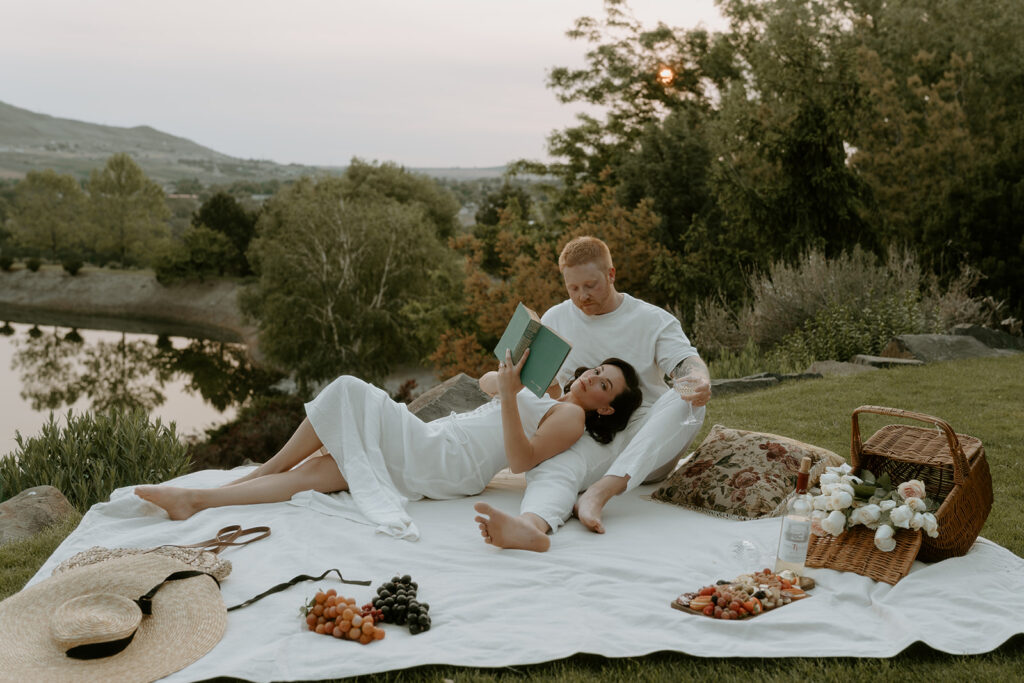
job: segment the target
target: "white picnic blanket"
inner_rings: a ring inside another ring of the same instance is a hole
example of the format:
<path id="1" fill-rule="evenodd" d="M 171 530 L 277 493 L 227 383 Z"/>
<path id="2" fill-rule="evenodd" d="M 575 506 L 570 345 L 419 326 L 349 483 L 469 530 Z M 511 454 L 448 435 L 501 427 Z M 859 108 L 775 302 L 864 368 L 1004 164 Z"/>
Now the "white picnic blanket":
<path id="1" fill-rule="evenodd" d="M 536 663 L 587 652 L 612 657 L 637 656 L 663 650 L 718 657 L 842 656 L 889 657 L 918 640 L 948 653 L 971 654 L 990 651 L 1024 629 L 1017 598 L 1024 593 L 1024 559 L 981 538 L 966 556 L 928 565 L 916 562 L 910 574 L 894 587 L 853 574 L 826 570 L 807 570 L 818 583 L 809 598 L 745 621 L 719 621 L 670 609 L 669 603 L 680 593 L 766 565 L 774 555 L 780 520 L 730 521 L 648 500 L 649 486 L 614 499 L 605 510 L 606 535 L 595 535 L 573 520 L 553 536 L 549 553 L 498 550 L 483 543 L 473 519 L 473 504 L 481 499 L 509 512 L 517 512 L 521 493 L 515 486 L 492 485 L 481 496 L 457 500 L 413 502 L 408 506 L 423 535 L 418 542 L 395 539 L 356 521 L 344 495 L 300 494 L 292 502 L 206 510 L 181 523 L 167 520 L 157 508 L 136 498 L 129 488 L 116 490 L 110 502 L 94 506 L 29 583 L 45 579 L 61 561 L 90 546 L 141 547 L 203 540 L 228 524 L 270 525 L 272 537 L 244 547 L 224 550 L 234 569 L 221 586 L 226 605 L 237 604 L 299 574 L 317 574 L 338 567 L 347 579 L 371 579 L 372 587 L 343 585 L 333 579 L 301 584 L 229 614 L 226 635 L 203 659 L 164 680 L 185 681 L 227 676 L 257 681 L 337 678 L 431 664 L 495 667 Z M 386 625 L 386 639 L 363 646 L 306 631 L 298 609 L 317 589 L 333 587 L 365 604 L 383 580 L 408 572 L 419 584 L 419 600 L 429 602 L 433 629 L 413 637 L 404 626 Z M 175 485 L 216 486 L 239 476 L 239 471 L 207 470 L 175 479 Z M 743 540 L 754 547 L 737 553 Z"/>

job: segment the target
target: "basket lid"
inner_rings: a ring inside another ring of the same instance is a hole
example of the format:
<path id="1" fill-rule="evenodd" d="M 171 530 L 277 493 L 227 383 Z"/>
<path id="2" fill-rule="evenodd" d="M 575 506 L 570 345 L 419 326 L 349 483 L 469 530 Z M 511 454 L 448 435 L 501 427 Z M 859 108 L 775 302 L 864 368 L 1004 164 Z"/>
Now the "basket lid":
<path id="1" fill-rule="evenodd" d="M 880 429 L 863 443 L 861 450 L 864 454 L 880 456 L 903 462 L 939 467 L 943 466 L 952 467 L 954 463 L 946 435 L 940 430 L 900 424 L 886 426 Z M 982 442 L 974 437 L 957 433 L 956 436 L 970 466 L 982 450 Z"/>

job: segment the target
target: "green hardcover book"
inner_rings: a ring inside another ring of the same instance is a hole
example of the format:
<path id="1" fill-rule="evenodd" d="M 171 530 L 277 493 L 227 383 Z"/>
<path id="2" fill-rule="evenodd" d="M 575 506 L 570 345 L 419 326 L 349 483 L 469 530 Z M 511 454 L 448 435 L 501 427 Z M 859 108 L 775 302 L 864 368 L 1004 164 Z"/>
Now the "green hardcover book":
<path id="1" fill-rule="evenodd" d="M 526 348 L 530 348 L 530 354 L 520 373 L 521 383 L 539 397 L 545 393 L 571 349 L 571 345 L 557 334 L 542 324 L 538 315 L 520 302 L 493 352 L 499 360 L 504 360 L 506 349 L 511 349 L 513 362 L 518 362 Z"/>

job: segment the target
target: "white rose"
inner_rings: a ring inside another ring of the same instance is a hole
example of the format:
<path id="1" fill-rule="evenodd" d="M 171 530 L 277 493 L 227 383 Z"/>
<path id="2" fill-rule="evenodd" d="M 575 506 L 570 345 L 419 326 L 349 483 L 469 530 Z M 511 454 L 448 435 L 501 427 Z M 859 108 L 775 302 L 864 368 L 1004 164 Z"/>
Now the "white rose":
<path id="1" fill-rule="evenodd" d="M 909 528 L 913 530 L 917 530 L 922 528 L 924 523 L 923 515 L 919 512 L 915 512 L 912 517 L 909 523 Z"/>
<path id="2" fill-rule="evenodd" d="M 863 483 L 863 480 L 861 478 L 851 475 L 845 475 L 841 477 L 841 482 L 848 485 L 859 484 Z"/>
<path id="3" fill-rule="evenodd" d="M 914 514 L 912 510 L 906 505 L 902 505 L 892 510 L 890 514 L 890 518 L 894 527 L 905 528 L 909 528 L 909 524 Z"/>
<path id="4" fill-rule="evenodd" d="M 844 491 L 837 491 L 831 495 L 831 509 L 836 510 L 841 510 L 850 507 L 853 502 L 853 496 L 851 493 Z"/>
<path id="5" fill-rule="evenodd" d="M 821 526 L 824 531 L 834 536 L 838 536 L 843 533 L 846 525 L 846 516 L 841 512 L 836 510 L 831 512 L 828 516 L 821 521 Z"/>
<path id="6" fill-rule="evenodd" d="M 881 511 L 878 505 L 866 505 L 854 509 L 850 516 L 850 523 L 856 524 L 870 525 L 876 523 L 880 517 Z"/>
<path id="7" fill-rule="evenodd" d="M 925 494 L 925 487 L 924 483 L 918 480 L 908 480 L 897 487 L 898 494 L 905 499 L 912 498 L 924 498 Z"/>
<path id="8" fill-rule="evenodd" d="M 837 473 L 828 471 L 821 475 L 819 479 L 819 484 L 822 486 L 823 490 L 825 486 L 837 483 L 840 481 L 840 477 Z"/>
<path id="9" fill-rule="evenodd" d="M 852 468 L 848 463 L 844 463 L 840 466 L 833 468 L 829 468 L 835 471 L 842 475 L 847 475 L 852 472 Z"/>
<path id="10" fill-rule="evenodd" d="M 934 538 L 938 536 L 938 527 L 937 520 L 932 513 L 923 513 L 921 516 L 923 520 L 922 528 L 928 536 Z"/>
<path id="11" fill-rule="evenodd" d="M 894 532 L 893 528 L 887 525 L 882 525 L 877 528 L 874 538 L 874 543 L 875 547 L 884 552 L 890 552 L 896 547 L 896 543 L 894 539 Z"/>
<path id="12" fill-rule="evenodd" d="M 927 506 L 921 498 L 915 497 L 910 497 L 905 499 L 905 504 L 909 507 L 914 511 L 919 513 L 927 510 Z"/>
<path id="13" fill-rule="evenodd" d="M 830 500 L 830 496 L 821 495 L 819 496 L 815 496 L 812 501 L 812 506 L 815 510 L 819 510 L 819 511 L 828 509 L 828 507 Z"/>
<path id="14" fill-rule="evenodd" d="M 896 506 L 895 501 L 891 500 L 884 500 L 879 503 L 879 507 L 882 512 L 893 510 Z"/>

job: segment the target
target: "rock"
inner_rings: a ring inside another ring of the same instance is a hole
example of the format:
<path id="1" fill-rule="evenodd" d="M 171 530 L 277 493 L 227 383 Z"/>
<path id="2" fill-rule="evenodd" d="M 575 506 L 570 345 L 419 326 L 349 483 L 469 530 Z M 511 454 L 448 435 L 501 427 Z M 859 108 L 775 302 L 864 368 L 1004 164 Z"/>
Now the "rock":
<path id="1" fill-rule="evenodd" d="M 819 373 L 809 371 L 802 373 L 793 373 L 783 374 L 764 372 L 746 376 L 740 379 L 748 380 L 752 379 L 773 378 L 781 382 L 808 379 L 818 379 L 823 376 Z"/>
<path id="2" fill-rule="evenodd" d="M 428 422 L 447 415 L 453 412 L 460 413 L 469 411 L 489 401 L 490 397 L 480 389 L 477 380 L 470 377 L 463 372 L 453 377 L 421 394 L 407 406 L 410 411 L 424 421 Z"/>
<path id="3" fill-rule="evenodd" d="M 878 370 L 875 366 L 864 364 L 831 360 L 826 360 L 822 361 L 816 361 L 810 365 L 806 371 L 808 373 L 815 373 L 821 376 L 845 376 Z"/>
<path id="4" fill-rule="evenodd" d="M 963 335 L 973 337 L 988 347 L 995 349 L 1004 349 L 1024 351 L 1024 337 L 1016 336 L 1003 331 L 972 324 L 957 324 L 951 332 L 955 335 Z"/>
<path id="5" fill-rule="evenodd" d="M 712 391 L 712 397 L 719 397 L 725 395 L 737 394 L 778 385 L 780 380 L 773 376 L 765 376 L 763 377 L 756 377 L 733 379 L 714 379 L 711 381 Z"/>
<path id="6" fill-rule="evenodd" d="M 75 511 L 73 507 L 61 492 L 54 487 L 45 485 L 27 489 L 0 504 L 0 545 L 30 537 L 47 527 L 59 521 Z"/>
<path id="7" fill-rule="evenodd" d="M 859 354 L 853 357 L 850 362 L 856 364 L 860 364 L 877 368 L 886 368 L 912 366 L 917 366 L 925 364 L 921 360 L 906 358 L 884 357 Z"/>
<path id="8" fill-rule="evenodd" d="M 917 334 L 907 334 L 894 337 L 881 352 L 881 356 L 889 358 L 916 359 L 923 362 L 934 362 L 963 359 L 1007 355 L 1007 351 L 990 348 L 974 337 L 965 335 Z"/>

